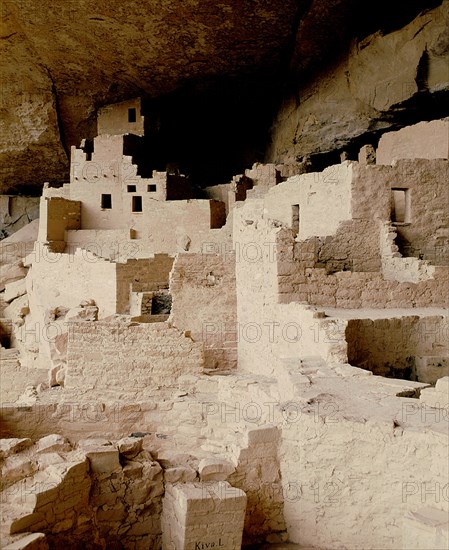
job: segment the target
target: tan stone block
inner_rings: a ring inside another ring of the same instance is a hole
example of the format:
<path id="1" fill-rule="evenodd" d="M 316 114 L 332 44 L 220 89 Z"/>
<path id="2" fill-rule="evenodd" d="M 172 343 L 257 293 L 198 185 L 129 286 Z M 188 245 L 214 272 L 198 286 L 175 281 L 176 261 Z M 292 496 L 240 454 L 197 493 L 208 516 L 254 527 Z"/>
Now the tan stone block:
<path id="1" fill-rule="evenodd" d="M 271 443 L 277 445 L 280 438 L 280 431 L 276 426 L 272 425 L 273 426 L 267 426 L 251 429 L 248 430 L 246 436 L 246 443 L 248 447 L 259 444 L 264 443 Z"/>
<path id="2" fill-rule="evenodd" d="M 201 480 L 208 481 L 212 480 L 219 481 L 223 481 L 229 477 L 235 470 L 235 466 L 231 462 L 221 459 L 210 458 L 206 459 L 202 459 L 199 464 L 198 469 Z"/>
<path id="3" fill-rule="evenodd" d="M 123 473 L 126 478 L 133 479 L 137 479 L 137 478 L 141 477 L 143 469 L 143 464 L 139 462 L 132 461 L 128 461 L 124 464 L 123 469 Z"/>
<path id="4" fill-rule="evenodd" d="M 26 279 L 21 279 L 16 281 L 5 284 L 5 290 L 3 298 L 5 302 L 11 302 L 15 299 L 25 294 L 26 294 Z"/>
<path id="5" fill-rule="evenodd" d="M 197 472 L 193 468 L 187 467 L 177 466 L 179 467 L 169 468 L 164 471 L 164 481 L 168 483 L 187 482 L 194 482 L 197 478 Z"/>
<path id="6" fill-rule="evenodd" d="M 33 444 L 32 440 L 28 438 L 7 438 L 3 439 L 0 439 L 0 459 L 4 459 L 11 455 L 22 451 L 29 447 Z"/>
<path id="7" fill-rule="evenodd" d="M 88 458 L 91 470 L 95 473 L 104 473 L 117 471 L 121 468 L 119 460 L 119 453 L 117 449 L 104 447 L 98 447 L 91 450 L 86 450 L 86 457 Z"/>
<path id="8" fill-rule="evenodd" d="M 143 438 L 127 437 L 117 441 L 117 446 L 120 454 L 128 458 L 134 458 L 142 449 Z"/>
<path id="9" fill-rule="evenodd" d="M 436 391 L 440 392 L 440 393 L 449 395 L 449 376 L 446 376 L 436 381 L 436 385 L 435 387 Z"/>
<path id="10" fill-rule="evenodd" d="M 48 453 L 54 451 L 58 451 L 63 452 L 71 450 L 71 446 L 68 440 L 64 437 L 58 434 L 52 434 L 40 439 L 36 443 L 36 454 L 44 453 Z"/>

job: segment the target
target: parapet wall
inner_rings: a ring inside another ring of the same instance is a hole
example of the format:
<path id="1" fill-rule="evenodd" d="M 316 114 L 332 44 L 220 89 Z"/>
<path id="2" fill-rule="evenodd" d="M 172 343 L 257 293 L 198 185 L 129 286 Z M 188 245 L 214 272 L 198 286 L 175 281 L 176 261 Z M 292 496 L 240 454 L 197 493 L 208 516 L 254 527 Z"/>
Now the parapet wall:
<path id="1" fill-rule="evenodd" d="M 449 159 L 449 119 L 442 120 L 435 120 L 428 122 L 424 121 L 414 125 L 403 128 L 399 131 L 386 133 L 380 138 L 376 156 L 376 163 L 379 165 L 390 165 L 399 159 Z"/>

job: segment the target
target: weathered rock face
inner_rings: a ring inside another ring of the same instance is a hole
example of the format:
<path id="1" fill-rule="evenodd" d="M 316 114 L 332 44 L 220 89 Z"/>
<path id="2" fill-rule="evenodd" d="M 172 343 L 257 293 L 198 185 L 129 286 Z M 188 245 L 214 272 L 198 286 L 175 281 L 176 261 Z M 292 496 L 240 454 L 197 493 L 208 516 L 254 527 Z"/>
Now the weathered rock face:
<path id="1" fill-rule="evenodd" d="M 354 140 L 365 134 L 372 134 L 401 123 L 405 117 L 413 121 L 446 115 L 445 107 L 441 106 L 449 89 L 449 68 L 447 62 L 449 47 L 449 2 L 445 1 L 440 7 L 422 14 L 400 30 L 385 35 L 376 33 L 359 42 L 354 42 L 348 54 L 333 66 L 301 85 L 284 102 L 273 125 L 272 140 L 268 155 L 268 161 L 285 161 L 306 155 L 329 152 L 344 148 Z"/>
<path id="2" fill-rule="evenodd" d="M 424 8 L 440 3 L 436 0 L 399 0 L 390 10 L 377 9 L 368 20 L 355 0 L 265 0 L 251 1 L 225 0 L 218 4 L 209 0 L 153 0 L 142 3 L 132 0 L 127 3 L 59 0 L 37 3 L 20 0 L 6 0 L 3 4 L 0 55 L 3 62 L 1 73 L 3 85 L 1 99 L 0 192 L 24 191 L 28 187 L 38 192 L 44 181 L 61 182 L 68 178 L 68 148 L 95 134 L 95 111 L 102 105 L 137 96 L 165 99 L 163 105 L 155 105 L 155 125 L 163 127 L 155 142 L 169 143 L 175 156 L 196 157 L 198 165 L 207 161 L 212 167 L 200 176 L 211 184 L 216 183 L 216 165 L 230 163 L 224 179 L 263 157 L 272 116 L 284 84 L 292 78 L 303 81 L 345 49 L 350 38 L 385 28 L 384 21 L 394 22 L 398 29 Z M 443 32 L 444 20 L 441 9 L 438 16 L 428 16 L 423 25 L 386 36 L 387 44 L 379 37 L 372 38 L 369 47 L 362 43 L 351 57 L 350 84 L 346 83 L 345 66 L 330 70 L 305 90 L 301 85 L 301 100 L 309 96 L 316 102 L 315 86 L 327 97 L 329 88 L 338 90 L 326 104 L 316 127 L 294 103 L 282 109 L 276 129 L 272 157 L 280 158 L 292 149 L 292 139 L 298 140 L 297 119 L 301 119 L 301 134 L 307 134 L 304 142 L 294 153 L 317 149 L 316 143 L 324 136 L 329 138 L 320 148 L 327 151 L 334 136 L 343 138 L 365 130 L 380 109 L 388 110 L 378 96 L 371 102 L 372 84 L 392 77 L 413 82 L 418 65 L 423 78 L 425 42 L 429 43 L 429 88 L 442 86 L 447 41 Z M 343 120 L 338 131 L 326 128 L 336 120 Z M 384 60 L 400 51 L 395 65 Z M 381 73 L 372 63 L 384 62 Z M 353 129 L 355 115 L 361 117 Z"/>
<path id="3" fill-rule="evenodd" d="M 129 97 L 143 95 L 154 97 L 173 91 L 185 83 L 220 76 L 248 75 L 267 71 L 271 77 L 282 61 L 292 35 L 295 17 L 301 3 L 295 0 L 248 2 L 226 0 L 222 3 L 173 0 L 143 2 L 99 2 L 91 0 L 80 2 L 60 0 L 46 4 L 13 0 L 6 0 L 3 11 L 2 54 L 5 64 L 2 72 L 4 123 L 2 157 L 4 190 L 19 184 L 61 180 L 69 167 L 61 142 L 67 147 L 94 133 L 95 111 L 100 105 Z M 59 135 L 58 118 L 64 134 Z"/>

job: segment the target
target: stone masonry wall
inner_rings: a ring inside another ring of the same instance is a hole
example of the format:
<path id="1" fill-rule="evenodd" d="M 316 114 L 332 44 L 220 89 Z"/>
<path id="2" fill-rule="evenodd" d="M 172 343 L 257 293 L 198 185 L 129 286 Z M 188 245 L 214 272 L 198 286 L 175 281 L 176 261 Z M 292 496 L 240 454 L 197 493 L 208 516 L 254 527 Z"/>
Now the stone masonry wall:
<path id="1" fill-rule="evenodd" d="M 428 261 L 413 257 L 404 257 L 399 253 L 399 248 L 395 243 L 397 236 L 397 229 L 391 222 L 384 222 L 380 229 L 380 245 L 381 253 L 382 273 L 385 279 L 403 282 L 417 282 L 433 278 L 435 274 L 435 267 Z"/>
<path id="2" fill-rule="evenodd" d="M 81 202 L 69 200 L 61 197 L 52 197 L 46 198 L 45 196 L 41 198 L 40 213 L 39 241 L 43 243 L 50 242 L 56 245 L 60 244 L 58 251 L 64 250 L 65 231 L 79 229 L 81 224 Z"/>
<path id="3" fill-rule="evenodd" d="M 344 164 L 331 166 L 320 173 L 311 173 L 293 177 L 271 189 L 268 194 L 265 206 L 267 211 L 266 216 L 292 228 L 292 209 L 293 205 L 299 206 L 299 223 L 297 239 L 304 240 L 310 237 L 323 237 L 335 234 L 342 221 L 351 219 L 351 187 L 353 167 L 351 163 L 342 163 Z"/>
<path id="4" fill-rule="evenodd" d="M 379 423 L 359 420 L 350 415 L 346 418 L 337 418 L 338 402 L 331 402 L 327 415 L 322 411 L 320 416 L 316 402 L 310 414 L 303 412 L 298 420 L 284 426 L 280 455 L 282 478 L 292 484 L 284 503 L 284 514 L 290 540 L 305 546 L 324 548 L 380 548 L 387 550 L 402 548 L 402 530 L 403 518 L 406 513 L 427 504 L 447 512 L 448 504 L 444 495 L 447 488 L 447 432 L 443 425 L 448 423 L 437 411 L 420 407 L 413 409 L 410 404 L 397 405 L 396 429 L 392 421 Z M 421 431 L 399 427 L 407 416 L 407 410 L 414 410 L 413 416 L 420 422 Z M 422 428 L 436 419 L 436 431 Z M 415 457 L 422 452 L 426 459 L 420 462 Z"/>
<path id="5" fill-rule="evenodd" d="M 121 264 L 116 264 L 117 276 L 117 313 L 129 313 L 130 299 L 130 294 L 131 290 L 135 292 L 150 291 L 157 290 L 168 287 L 169 275 L 173 265 L 173 258 L 165 254 L 156 254 L 154 258 L 129 260 L 125 263 Z"/>
<path id="6" fill-rule="evenodd" d="M 449 327 L 447 317 L 439 316 L 431 316 L 423 318 L 416 316 L 402 316 L 394 319 L 365 319 L 349 320 L 346 329 L 346 339 L 348 343 L 348 362 L 352 365 L 372 371 L 376 375 L 413 379 L 414 370 L 416 357 L 430 356 L 445 357 L 449 352 L 447 339 Z"/>
<path id="7" fill-rule="evenodd" d="M 436 267 L 432 278 L 414 283 L 385 280 L 380 272 L 360 272 L 342 271 L 326 275 L 326 268 L 315 268 L 316 244 L 313 239 L 300 243 L 295 243 L 290 230 L 286 229 L 276 233 L 276 257 L 278 265 L 279 299 L 282 303 L 296 301 L 318 306 L 343 308 L 347 309 L 364 307 L 369 308 L 426 307 L 443 307 L 449 303 L 445 289 L 449 282 L 449 269 L 444 266 Z"/>
<path id="8" fill-rule="evenodd" d="M 439 267 L 435 269 L 435 277 L 429 280 L 413 283 L 384 280 L 381 273 L 343 271 L 328 275 L 325 268 L 306 267 L 304 261 L 296 260 L 292 264 L 293 269 L 289 274 L 285 265 L 279 279 L 279 298 L 282 303 L 293 301 L 305 302 L 309 304 L 324 307 L 333 307 L 349 309 L 364 308 L 390 308 L 413 307 L 444 307 L 449 303 L 445 290 L 449 282 L 449 269 L 445 267 Z M 305 245 L 301 247 L 301 255 L 307 256 L 310 254 Z M 315 248 L 313 243 L 311 253 Z"/>
<path id="9" fill-rule="evenodd" d="M 131 401 L 139 396 L 151 395 L 157 387 L 176 387 L 177 379 L 182 375 L 200 373 L 204 365 L 203 344 L 194 342 L 177 329 L 169 328 L 165 323 L 137 324 L 113 322 L 75 323 L 69 329 L 67 369 L 65 387 L 70 390 L 75 388 L 80 394 L 92 391 L 100 391 L 104 398 L 116 399 L 123 394 Z"/>
<path id="10" fill-rule="evenodd" d="M 170 321 L 174 326 L 181 330 L 188 330 L 194 341 L 204 342 L 205 364 L 207 368 L 224 370 L 235 369 L 237 365 L 237 342 L 235 274 L 235 255 L 208 254 L 179 253 L 176 258 L 170 277 L 170 292 L 172 296 L 172 310 Z"/>
<path id="11" fill-rule="evenodd" d="M 125 262 L 129 259 L 136 258 L 150 257 L 152 254 L 148 244 L 143 244 L 141 240 L 132 239 L 132 231 L 128 228 L 123 229 L 101 230 L 72 230 L 66 231 L 65 235 L 66 245 L 65 252 L 72 253 L 78 248 L 87 250 L 99 257 L 116 262 Z"/>
<path id="12" fill-rule="evenodd" d="M 428 122 L 424 121 L 414 125 L 407 127 L 395 132 L 386 132 L 380 139 L 376 154 L 376 163 L 379 165 L 388 165 L 399 159 L 449 159 L 449 119 L 442 120 L 435 120 Z"/>
<path id="13" fill-rule="evenodd" d="M 143 136 L 144 132 L 144 118 L 141 114 L 141 101 L 140 98 L 138 98 L 112 105 L 106 106 L 98 111 L 97 124 L 97 134 L 126 134 L 128 133 L 136 135 Z M 128 109 L 134 108 L 136 112 L 136 122 L 128 122 Z"/>
<path id="14" fill-rule="evenodd" d="M 82 300 L 93 298 L 98 306 L 100 316 L 107 316 L 116 312 L 116 264 L 107 261 L 97 257 L 86 251 L 78 250 L 73 254 L 52 254 L 47 248 L 36 243 L 35 250 L 29 257 L 34 262 L 27 277 L 27 285 L 31 311 L 33 316 L 43 314 L 48 308 L 61 306 L 70 307 L 77 307 Z"/>
<path id="15" fill-rule="evenodd" d="M 449 223 L 447 213 L 449 209 L 449 195 L 447 191 L 447 182 L 449 178 L 449 162 L 445 160 L 401 160 L 393 166 L 362 166 L 357 163 L 353 163 L 352 206 L 352 216 L 356 219 L 366 219 L 391 221 L 392 188 L 405 188 L 410 195 L 409 222 L 397 225 L 399 248 L 405 251 L 403 255 L 420 257 L 436 265 L 449 265 Z"/>

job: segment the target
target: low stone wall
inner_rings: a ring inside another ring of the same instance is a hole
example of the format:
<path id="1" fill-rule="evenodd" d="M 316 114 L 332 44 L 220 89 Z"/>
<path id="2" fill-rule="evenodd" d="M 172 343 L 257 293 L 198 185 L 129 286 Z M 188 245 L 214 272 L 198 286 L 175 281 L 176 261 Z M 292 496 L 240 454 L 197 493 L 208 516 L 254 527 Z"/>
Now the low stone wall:
<path id="1" fill-rule="evenodd" d="M 67 389 L 76 389 L 80 394 L 92 391 L 100 391 L 105 398 L 116 399 L 125 393 L 129 400 L 152 392 L 156 387 L 176 387 L 177 380 L 181 375 L 200 374 L 204 364 L 202 343 L 195 343 L 182 332 L 163 323 L 140 324 L 113 322 L 75 323 L 69 328 L 67 370 L 65 385 Z"/>
<path id="2" fill-rule="evenodd" d="M 348 363 L 371 371 L 377 375 L 415 380 L 416 372 L 416 358 L 424 356 L 445 356 L 449 353 L 447 337 L 449 329 L 448 318 L 441 316 L 431 316 L 423 318 L 416 316 L 402 316 L 397 318 L 381 319 L 357 319 L 349 320 L 346 329 L 346 337 L 348 344 Z M 418 381 L 426 382 L 425 377 L 425 369 L 421 369 Z M 442 367 L 441 376 L 445 374 Z"/>

